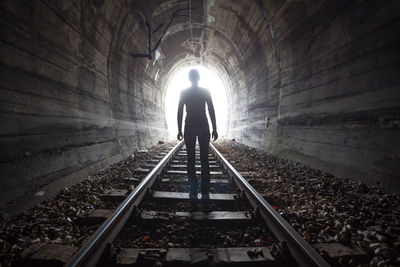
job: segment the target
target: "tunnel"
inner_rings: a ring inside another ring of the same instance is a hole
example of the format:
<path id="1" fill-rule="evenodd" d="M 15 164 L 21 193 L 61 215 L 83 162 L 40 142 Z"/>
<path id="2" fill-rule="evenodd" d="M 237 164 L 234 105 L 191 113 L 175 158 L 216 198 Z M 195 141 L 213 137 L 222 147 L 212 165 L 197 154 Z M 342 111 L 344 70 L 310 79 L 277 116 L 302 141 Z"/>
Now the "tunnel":
<path id="1" fill-rule="evenodd" d="M 209 244 L 209 239 L 216 242 L 208 253 L 225 263 L 240 251 L 248 260 L 269 259 L 278 266 L 282 256 L 275 251 L 299 253 L 284 235 L 269 236 L 268 229 L 275 229 L 265 212 L 276 217 L 280 225 L 290 224 L 293 238 L 310 249 L 305 257 L 316 258 L 319 266 L 326 266 L 322 257 L 334 266 L 394 266 L 400 264 L 400 227 L 399 214 L 400 175 L 400 2 L 396 0 L 48 0 L 2 0 L 0 4 L 1 39 L 0 52 L 0 265 L 10 266 L 40 250 L 42 260 L 52 253 L 65 263 L 86 242 L 97 226 L 105 225 L 119 214 L 117 202 L 138 193 L 147 207 L 171 210 L 166 201 L 186 201 L 188 184 L 180 185 L 181 193 L 159 191 L 161 182 L 173 181 L 168 175 L 186 175 L 184 160 L 188 163 L 189 149 L 177 141 L 176 108 L 168 96 L 171 84 L 178 73 L 195 68 L 206 70 L 219 79 L 224 97 L 213 96 L 214 107 L 224 106 L 226 113 L 216 111 L 220 140 L 210 143 L 210 167 L 222 169 L 211 169 L 211 184 L 236 181 L 239 189 L 226 192 L 217 187 L 203 202 L 221 200 L 231 203 L 248 199 L 252 204 L 244 210 L 219 208 L 231 226 L 240 226 L 251 220 L 265 220 L 269 228 L 251 225 L 245 230 L 229 233 L 227 223 L 219 230 L 186 222 L 162 226 L 139 235 L 142 226 L 121 231 L 135 237 L 137 241 L 118 239 L 118 245 L 136 241 L 150 248 L 154 245 L 169 249 L 166 259 L 185 257 L 179 246 Z M 129 210 L 136 219 L 160 219 L 155 211 L 143 211 L 138 204 Z M 177 227 L 182 239 L 177 241 L 175 231 L 165 243 L 160 233 Z M 202 73 L 199 81 L 209 82 L 206 88 L 213 93 L 218 83 Z M 176 205 L 180 217 L 192 211 L 184 204 Z M 198 220 L 219 218 L 196 210 Z M 157 174 L 156 190 L 144 189 Z M 156 205 L 147 203 L 149 196 L 162 199 Z M 97 251 L 111 252 L 104 241 Z M 302 260 L 295 259 L 299 266 L 310 266 Z M 264 211 L 253 205 L 258 200 Z M 215 180 L 217 175 L 225 175 L 221 181 Z M 47 261 L 39 261 L 39 266 L 47 266 Z M 196 250 L 206 261 L 208 256 Z M 135 259 L 144 253 L 136 251 Z M 89 264 L 67 266 L 95 266 Z"/>
<path id="2" fill-rule="evenodd" d="M 133 156 L 136 152 L 169 140 L 165 114 L 165 96 L 168 82 L 177 70 L 194 65 L 201 65 L 215 72 L 224 84 L 227 94 L 228 109 L 226 138 L 271 154 L 321 170 L 380 188 L 388 193 L 400 194 L 400 133 L 399 129 L 400 109 L 400 44 L 400 5 L 398 1 L 300 0 L 256 0 L 248 1 L 226 0 L 126 0 L 122 1 L 100 0 L 15 1 L 7 0 L 0 3 L 1 17 L 1 106 L 1 204 L 4 217 L 27 208 L 114 163 Z"/>

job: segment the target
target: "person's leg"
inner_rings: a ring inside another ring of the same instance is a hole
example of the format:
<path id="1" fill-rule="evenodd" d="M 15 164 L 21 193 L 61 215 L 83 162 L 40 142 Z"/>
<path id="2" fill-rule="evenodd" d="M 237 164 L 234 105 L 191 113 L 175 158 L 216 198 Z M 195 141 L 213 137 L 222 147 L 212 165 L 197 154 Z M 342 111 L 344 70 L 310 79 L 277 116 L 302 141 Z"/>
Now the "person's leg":
<path id="1" fill-rule="evenodd" d="M 198 189 L 198 181 L 196 176 L 195 167 L 195 153 L 196 135 L 191 134 L 185 132 L 184 140 L 185 142 L 187 153 L 187 176 L 190 188 L 190 193 L 192 194 L 196 194 L 197 197 Z"/>
<path id="2" fill-rule="evenodd" d="M 210 134 L 207 130 L 200 134 L 199 135 L 200 156 L 201 164 L 201 190 L 202 196 L 207 195 L 208 197 L 209 192 L 210 176 L 210 172 L 208 155 L 209 149 Z"/>

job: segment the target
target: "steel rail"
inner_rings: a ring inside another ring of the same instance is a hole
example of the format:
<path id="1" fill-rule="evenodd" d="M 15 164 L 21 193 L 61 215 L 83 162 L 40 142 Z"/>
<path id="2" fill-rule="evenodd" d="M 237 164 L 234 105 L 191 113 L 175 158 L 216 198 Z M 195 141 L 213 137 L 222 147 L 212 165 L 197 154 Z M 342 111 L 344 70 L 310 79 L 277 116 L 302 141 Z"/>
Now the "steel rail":
<path id="1" fill-rule="evenodd" d="M 157 165 L 142 181 L 116 209 L 112 214 L 100 227 L 82 247 L 77 251 L 66 265 L 67 266 L 96 266 L 102 255 L 106 247 L 110 243 L 112 243 L 129 218 L 134 207 L 138 205 L 145 195 L 147 191 L 147 189 L 151 187 L 158 176 L 169 162 L 174 154 L 178 151 L 183 144 L 181 140 Z"/>
<path id="2" fill-rule="evenodd" d="M 211 142 L 210 145 L 214 153 L 222 164 L 225 170 L 234 180 L 240 189 L 245 192 L 247 199 L 249 200 L 253 207 L 258 209 L 265 222 L 267 225 L 280 241 L 286 241 L 289 250 L 294 259 L 299 266 L 330 266 L 291 226 L 290 226 L 288 222 L 275 211 L 272 207 L 244 178 L 226 159 L 215 147 Z"/>

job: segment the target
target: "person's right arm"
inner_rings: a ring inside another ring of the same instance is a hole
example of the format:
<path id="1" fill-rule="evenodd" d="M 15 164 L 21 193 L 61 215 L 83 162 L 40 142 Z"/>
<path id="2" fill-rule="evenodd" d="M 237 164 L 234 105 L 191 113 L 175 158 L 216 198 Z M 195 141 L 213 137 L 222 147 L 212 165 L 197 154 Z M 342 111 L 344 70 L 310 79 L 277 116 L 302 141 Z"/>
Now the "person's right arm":
<path id="1" fill-rule="evenodd" d="M 214 108 L 211 96 L 211 95 L 207 90 L 207 100 L 206 100 L 208 108 L 209 114 L 212 124 L 213 131 L 212 132 L 212 137 L 215 142 L 218 138 L 217 128 L 216 124 L 216 120 Z"/>
<path id="2" fill-rule="evenodd" d="M 183 136 L 182 132 L 182 128 L 183 110 L 184 103 L 183 98 L 183 92 L 181 92 L 178 107 L 177 119 L 178 125 L 178 133 L 177 138 L 178 140 L 182 140 Z"/>

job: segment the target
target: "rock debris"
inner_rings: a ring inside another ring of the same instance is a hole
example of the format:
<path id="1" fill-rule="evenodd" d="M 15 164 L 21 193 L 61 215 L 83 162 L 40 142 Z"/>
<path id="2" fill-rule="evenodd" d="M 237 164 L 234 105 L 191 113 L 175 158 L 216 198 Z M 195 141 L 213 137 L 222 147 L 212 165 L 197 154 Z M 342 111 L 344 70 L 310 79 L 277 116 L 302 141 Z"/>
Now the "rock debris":
<path id="1" fill-rule="evenodd" d="M 21 253 L 33 244 L 40 243 L 49 243 L 76 246 L 81 246 L 89 236 L 95 232 L 99 224 L 92 225 L 84 223 L 83 219 L 94 209 L 113 209 L 117 207 L 119 203 L 114 201 L 109 201 L 101 196 L 106 192 L 113 189 L 124 189 L 130 192 L 135 188 L 146 175 L 145 173 L 139 173 L 135 171 L 163 149 L 175 144 L 175 142 L 170 143 L 160 144 L 149 150 L 141 150 L 124 160 L 114 164 L 100 171 L 96 174 L 88 177 L 77 185 L 69 188 L 65 188 L 55 197 L 47 200 L 33 207 L 19 215 L 6 221 L 1 219 L 0 224 L 0 266 L 11 266 L 13 261 L 21 257 Z M 124 178 L 131 178 L 128 184 Z"/>
<path id="2" fill-rule="evenodd" d="M 342 251 L 332 262 L 339 265 L 360 266 L 400 266 L 400 201 L 398 196 L 383 193 L 381 190 L 361 183 L 329 174 L 231 141 L 222 140 L 215 144 L 233 165 L 250 183 L 295 229 L 299 234 L 325 257 L 329 258 L 335 249 Z M 102 194 L 113 189 L 133 190 L 147 174 L 137 171 L 159 152 L 160 148 L 171 146 L 171 143 L 165 143 L 148 150 L 139 151 L 127 159 L 113 165 L 86 179 L 73 187 L 62 190 L 55 198 L 46 200 L 14 218 L 0 222 L 0 266 L 9 266 L 29 247 L 35 244 L 52 243 L 79 247 L 98 228 L 98 224 L 93 225 L 85 224 L 82 219 L 94 209 L 113 209 L 119 204 L 105 199 Z M 123 230 L 124 234 L 116 241 L 116 245 L 122 247 L 162 248 L 199 246 L 204 247 L 265 246 L 276 244 L 276 240 L 265 226 L 255 225 L 230 230 L 188 222 L 176 222 L 172 222 L 143 226 L 133 224 Z M 193 207 L 185 202 L 173 208 L 165 204 L 166 214 L 175 210 L 190 211 Z M 151 204 L 147 203 L 144 209 L 152 209 Z M 187 189 L 186 184 L 181 187 L 171 189 Z M 351 253 L 345 254 L 344 247 Z M 219 210 L 215 206 L 210 210 Z"/>
<path id="3" fill-rule="evenodd" d="M 341 244 L 347 247 L 356 248 L 364 252 L 363 258 L 358 257 L 356 261 L 350 257 L 349 259 L 338 257 L 337 262 L 343 265 L 353 265 L 361 262 L 371 266 L 400 266 L 400 200 L 398 196 L 384 193 L 378 188 L 368 186 L 362 183 L 344 178 L 336 177 L 332 175 L 289 160 L 283 159 L 256 149 L 245 146 L 233 141 L 222 140 L 216 143 L 216 147 L 249 182 L 295 229 L 303 238 L 317 249 L 323 255 L 330 251 L 320 251 L 318 244 L 322 243 Z"/>

